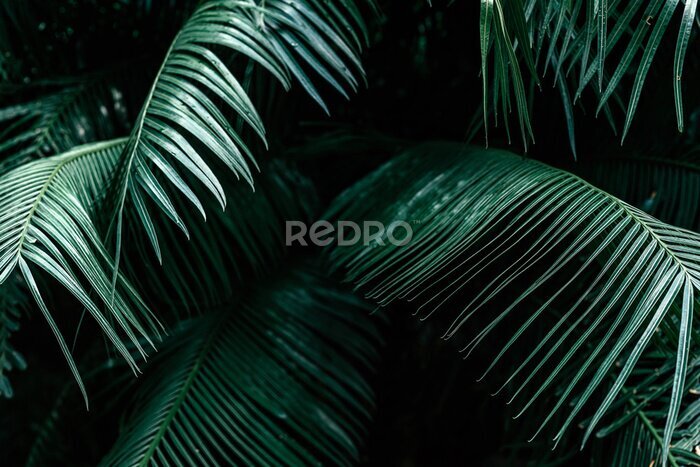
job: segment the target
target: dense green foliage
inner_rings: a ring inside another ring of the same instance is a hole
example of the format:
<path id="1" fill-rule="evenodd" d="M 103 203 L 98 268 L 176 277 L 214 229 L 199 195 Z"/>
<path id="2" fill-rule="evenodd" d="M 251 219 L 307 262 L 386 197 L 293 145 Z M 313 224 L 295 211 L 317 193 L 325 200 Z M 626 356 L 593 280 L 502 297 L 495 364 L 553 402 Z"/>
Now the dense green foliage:
<path id="1" fill-rule="evenodd" d="M 353 0 L 142 0 L 41 2 L 5 1 L 0 6 L 0 428 L 3 465 L 235 465 L 476 464 L 697 465 L 700 460 L 700 344 L 697 315 L 700 287 L 700 184 L 696 145 L 700 143 L 698 16 L 696 0 L 555 0 L 452 2 Z M 376 241 L 322 247 L 285 245 L 285 221 L 405 221 L 413 232 L 407 245 L 392 245 L 386 232 Z M 521 137 L 510 139 L 515 124 Z"/>

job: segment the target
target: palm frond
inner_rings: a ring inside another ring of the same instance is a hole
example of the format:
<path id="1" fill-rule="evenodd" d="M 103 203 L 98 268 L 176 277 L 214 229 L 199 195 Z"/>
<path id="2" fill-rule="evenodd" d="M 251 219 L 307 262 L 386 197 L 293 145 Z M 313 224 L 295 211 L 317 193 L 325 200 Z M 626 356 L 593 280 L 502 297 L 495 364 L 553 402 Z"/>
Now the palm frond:
<path id="1" fill-rule="evenodd" d="M 695 359 L 688 364 L 687 383 L 689 395 L 682 404 L 677 419 L 669 422 L 663 407 L 669 403 L 668 390 L 673 384 L 675 362 L 666 355 L 650 355 L 635 371 L 631 378 L 637 380 L 635 385 L 623 391 L 621 399 L 617 404 L 620 416 L 596 433 L 598 438 L 610 439 L 612 443 L 611 456 L 602 460 L 601 465 L 613 465 L 617 466 L 663 464 L 666 458 L 671 465 L 696 465 L 700 457 L 696 448 L 700 442 L 700 405 L 697 400 L 698 386 L 700 375 L 700 360 Z M 674 430 L 670 436 L 664 428 L 670 423 L 674 423 Z"/>
<path id="2" fill-rule="evenodd" d="M 551 70 L 558 85 L 561 76 L 577 70 L 575 101 L 580 97 L 584 89 L 590 85 L 599 96 L 598 112 L 606 106 L 608 101 L 618 90 L 621 82 L 635 64 L 634 80 L 627 107 L 622 139 L 627 136 L 651 65 L 674 16 L 683 4 L 676 42 L 673 71 L 669 76 L 673 91 L 679 132 L 684 128 L 683 103 L 681 87 L 684 62 L 693 31 L 698 1 L 659 0 L 611 1 L 535 1 L 527 3 L 496 0 L 482 0 L 480 24 L 484 119 L 487 126 L 489 57 L 493 54 L 493 110 L 502 102 L 504 120 L 510 108 L 511 87 L 516 98 L 516 109 L 524 142 L 528 134 L 532 138 L 527 104 L 523 96 L 524 89 L 521 66 L 527 69 L 536 82 L 538 75 L 535 64 L 544 56 L 543 73 Z M 619 60 L 612 64 L 613 73 L 608 77 L 605 64 L 611 65 L 611 57 L 620 55 Z M 570 108 L 569 95 L 562 93 L 565 105 Z"/>
<path id="3" fill-rule="evenodd" d="M 508 353 L 521 362 L 499 391 L 513 387 L 512 401 L 523 397 L 528 387 L 534 393 L 524 401 L 520 414 L 549 389 L 558 385 L 554 407 L 545 416 L 540 431 L 562 406 L 571 401 L 572 407 L 554 439 L 559 439 L 598 389 L 602 398 L 586 427 L 584 443 L 614 402 L 642 354 L 659 332 L 675 343 L 677 360 L 667 413 L 671 422 L 677 414 L 683 397 L 688 354 L 695 340 L 691 331 L 700 276 L 700 234 L 667 225 L 570 174 L 502 151 L 487 151 L 446 143 L 424 145 L 390 161 L 339 197 L 328 215 L 351 220 L 407 221 L 415 227 L 410 243 L 399 247 L 387 241 L 387 233 L 377 242 L 333 249 L 331 259 L 368 297 L 386 305 L 400 298 L 417 302 L 422 319 L 454 309 L 445 339 L 471 327 L 473 336 L 463 350 L 467 355 L 504 325 L 514 325 L 512 336 L 486 368 L 483 379 Z M 524 354 L 521 346 L 534 322 L 545 322 L 546 312 L 585 278 L 584 289 L 548 326 L 548 333 L 531 345 L 532 351 Z M 524 299 L 546 287 L 547 299 L 535 309 L 528 309 Z M 495 316 L 488 316 L 486 305 L 495 302 L 504 308 Z M 603 390 L 603 381 L 613 374 L 615 382 Z M 665 432 L 672 433 L 674 423 Z"/>
<path id="4" fill-rule="evenodd" d="M 191 322 L 162 349 L 135 396 L 132 410 L 113 449 L 102 461 L 102 465 L 138 465 L 175 464 L 206 465 L 229 464 L 304 464 L 322 462 L 347 465 L 357 462 L 361 443 L 373 405 L 373 394 L 366 379 L 376 364 L 377 331 L 362 301 L 333 287 L 313 273 L 298 271 L 271 285 L 259 287 L 249 298 L 228 309 L 210 313 Z"/>
<path id="5" fill-rule="evenodd" d="M 489 105 L 489 96 L 487 80 L 489 67 L 488 62 L 490 52 L 493 47 L 494 65 L 494 77 L 493 110 L 497 116 L 500 102 L 505 125 L 510 137 L 507 118 L 511 108 L 511 86 L 514 97 L 522 140 L 527 151 L 528 138 L 534 140 L 530 119 L 523 75 L 516 50 L 518 49 L 533 78 L 538 81 L 526 28 L 526 11 L 521 0 L 510 2 L 499 0 L 481 0 L 480 29 L 481 67 L 483 86 L 483 101 L 484 123 L 486 128 Z"/>
<path id="6" fill-rule="evenodd" d="M 360 69 L 357 57 L 359 38 L 350 25 L 364 29 L 357 7 L 350 1 L 337 7 L 314 1 L 291 4 L 281 1 L 264 2 L 230 0 L 204 2 L 194 13 L 173 42 L 144 105 L 131 138 L 87 145 L 48 159 L 22 165 L 1 177 L 0 216 L 8 221 L 0 231 L 0 283 L 18 266 L 57 338 L 81 386 L 73 359 L 37 288 L 30 264 L 39 266 L 68 288 L 97 320 L 120 353 L 130 359 L 121 340 L 137 341 L 137 335 L 146 335 L 157 327 L 135 291 L 118 272 L 121 243 L 122 214 L 127 198 L 160 259 L 155 223 L 144 200 L 150 199 L 189 236 L 189 232 L 168 193 L 172 186 L 204 214 L 202 202 L 185 180 L 197 177 L 224 207 L 224 188 L 200 154 L 211 152 L 237 174 L 253 182 L 244 157 L 253 157 L 222 111 L 221 103 L 232 109 L 262 137 L 264 129 L 243 87 L 213 50 L 228 49 L 268 70 L 288 87 L 292 74 L 300 79 L 305 89 L 320 100 L 312 81 L 304 72 L 304 62 L 330 84 L 338 84 L 333 73 L 351 87 L 357 86 L 350 68 Z M 51 123 L 63 115 L 60 108 L 47 111 L 44 100 L 37 104 L 5 109 L 4 117 L 30 126 L 30 130 L 4 142 L 14 150 L 17 143 L 27 143 L 30 153 L 49 143 L 57 150 L 76 141 L 56 132 Z M 94 223 L 113 215 L 118 219 L 116 261 L 111 258 Z M 248 243 L 248 254 L 259 254 L 249 232 L 245 232 L 228 220 L 229 232 L 239 232 L 237 239 Z M 106 319 L 86 290 L 94 291 L 108 309 L 112 324 Z M 87 290 L 74 275 L 72 268 L 77 267 L 90 285 Z M 178 173 L 171 156 L 188 171 L 184 178 Z M 69 110 L 67 118 L 87 118 L 83 113 Z M 201 238 L 211 236 L 207 229 L 194 227 Z M 65 106 L 65 94 L 54 96 L 58 106 Z M 166 188 L 159 179 L 163 177 L 172 184 Z M 113 273 L 111 281 L 105 279 L 110 269 Z M 13 161 L 26 151 L 11 155 Z M 41 115 L 49 115 L 49 122 L 42 121 Z M 38 125 L 31 120 L 39 116 Z"/>
<path id="7" fill-rule="evenodd" d="M 107 211 L 115 213 L 117 259 L 121 243 L 121 217 L 128 193 L 138 196 L 148 195 L 159 201 L 145 186 L 155 179 L 154 165 L 182 192 L 192 192 L 176 174 L 175 164 L 181 165 L 201 182 L 224 208 L 226 200 L 223 188 L 210 166 L 213 160 L 229 168 L 237 178 L 243 177 L 252 187 L 253 182 L 249 164 L 256 162 L 243 137 L 225 116 L 224 109 L 233 110 L 255 134 L 264 139 L 265 131 L 261 120 L 245 89 L 220 56 L 219 50 L 234 52 L 234 57 L 265 69 L 288 89 L 294 76 L 310 96 L 325 107 L 308 69 L 343 94 L 359 85 L 354 72 L 362 73 L 358 55 L 366 30 L 355 2 L 349 0 L 334 4 L 313 0 L 294 2 L 275 0 L 260 2 L 249 0 L 203 1 L 174 39 L 143 106 L 112 183 L 110 199 L 113 204 Z M 178 225 L 178 215 L 171 206 L 159 204 Z"/>
<path id="8" fill-rule="evenodd" d="M 127 142 L 126 138 L 86 145 L 68 152 L 23 165 L 0 178 L 0 218 L 5 219 L 0 234 L 4 240 L 0 247 L 1 269 L 0 280 L 10 279 L 19 268 L 46 318 L 54 331 L 73 371 L 82 387 L 78 372 L 58 328 L 45 305 L 28 264 L 33 264 L 53 276 L 77 298 L 95 318 L 123 355 L 135 366 L 135 362 L 120 340 L 137 344 L 140 336 L 157 336 L 159 326 L 133 286 L 119 274 L 115 285 L 110 278 L 114 264 L 94 223 L 99 216 L 95 208 Z M 284 254 L 284 219 L 308 219 L 314 207 L 314 193 L 308 182 L 290 166 L 279 162 L 268 164 L 270 171 L 260 179 L 259 192 L 253 193 L 236 183 L 225 183 L 228 193 L 234 195 L 233 206 L 227 212 L 207 207 L 209 221 L 204 225 L 187 209 L 178 221 L 193 241 L 183 245 L 186 238 L 167 221 L 165 211 L 159 210 L 153 217 L 145 200 L 134 196 L 128 219 L 155 220 L 143 233 L 136 222 L 129 222 L 129 248 L 125 266 L 129 276 L 138 280 L 140 290 L 158 291 L 149 303 L 177 311 L 199 309 L 230 299 L 236 288 L 251 272 L 258 277 L 271 269 Z M 155 181 L 145 188 L 157 193 L 160 203 L 171 198 L 163 187 Z M 159 264 L 154 263 L 146 250 L 145 238 L 157 247 Z M 183 207 L 185 201 L 175 197 L 172 206 Z M 105 317 L 100 309 L 100 303 L 108 312 Z M 204 215 L 206 205 L 200 205 L 199 210 Z M 82 278 L 75 275 L 76 267 Z"/>
<path id="9" fill-rule="evenodd" d="M 123 139 L 81 146 L 69 152 L 25 164 L 0 177 L 0 283 L 4 282 L 18 269 L 56 337 L 84 394 L 84 388 L 70 352 L 42 296 L 34 276 L 37 267 L 62 284 L 79 301 L 96 321 L 120 354 L 136 369 L 136 363 L 124 345 L 123 340 L 133 342 L 145 358 L 145 352 L 138 341 L 140 336 L 158 335 L 158 326 L 132 286 L 119 274 L 113 287 L 110 276 L 114 263 L 105 248 L 91 217 L 93 206 L 112 171 L 127 141 Z M 98 305 L 101 301 L 104 312 Z"/>

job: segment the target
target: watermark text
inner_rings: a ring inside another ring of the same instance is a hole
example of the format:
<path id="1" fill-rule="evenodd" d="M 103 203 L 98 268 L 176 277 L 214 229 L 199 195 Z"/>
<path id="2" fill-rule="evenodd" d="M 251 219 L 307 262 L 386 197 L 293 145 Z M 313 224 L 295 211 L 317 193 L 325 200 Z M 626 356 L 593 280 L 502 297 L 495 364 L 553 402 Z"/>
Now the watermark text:
<path id="1" fill-rule="evenodd" d="M 379 221 L 367 220 L 360 223 L 352 221 L 340 220 L 333 223 L 326 220 L 320 220 L 311 224 L 298 220 L 287 220 L 285 227 L 285 242 L 287 246 L 297 245 L 306 246 L 310 245 L 325 246 L 333 244 L 340 246 L 352 246 L 360 243 L 365 246 L 372 244 L 379 246 L 391 245 L 398 246 L 403 246 L 409 243 L 413 236 L 413 229 L 408 222 L 400 220 L 394 221 L 387 225 Z"/>

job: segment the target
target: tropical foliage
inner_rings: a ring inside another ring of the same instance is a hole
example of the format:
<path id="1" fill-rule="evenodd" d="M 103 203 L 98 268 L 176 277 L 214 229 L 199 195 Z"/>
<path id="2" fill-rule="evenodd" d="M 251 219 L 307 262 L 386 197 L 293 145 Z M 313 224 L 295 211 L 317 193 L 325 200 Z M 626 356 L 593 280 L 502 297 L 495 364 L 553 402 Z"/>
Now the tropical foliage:
<path id="1" fill-rule="evenodd" d="M 50 465 L 433 464 L 446 451 L 433 439 L 422 458 L 408 419 L 416 412 L 437 438 L 454 439 L 470 453 L 460 458 L 454 445 L 444 460 L 482 464 L 697 465 L 700 460 L 700 303 L 700 163 L 700 109 L 693 81 L 698 79 L 697 0 L 642 0 L 427 2 L 356 0 L 217 0 L 153 2 L 144 0 L 40 2 L 33 0 L 0 4 L 0 389 L 4 464 Z M 289 245 L 286 222 L 320 220 L 405 226 L 347 245 L 336 242 L 322 248 Z M 404 457 L 387 445 L 389 427 L 401 432 L 412 451 Z M 507 399 L 492 411 L 485 391 Z M 498 427 L 493 440 L 480 442 L 478 434 Z M 412 332 L 400 316 L 419 317 Z M 455 418 L 470 422 L 469 432 L 459 431 Z M 604 115 L 613 130 L 586 114 Z M 515 123 L 521 136 L 511 144 L 511 129 Z"/>

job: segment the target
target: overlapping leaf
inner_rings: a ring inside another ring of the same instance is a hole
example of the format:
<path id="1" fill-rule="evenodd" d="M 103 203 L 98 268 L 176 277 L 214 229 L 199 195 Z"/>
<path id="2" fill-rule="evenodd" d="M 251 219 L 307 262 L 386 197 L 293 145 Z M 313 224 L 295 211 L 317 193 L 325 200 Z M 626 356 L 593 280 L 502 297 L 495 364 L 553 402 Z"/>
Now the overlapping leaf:
<path id="1" fill-rule="evenodd" d="M 357 55 L 366 33 L 357 5 L 349 1 L 333 4 L 311 0 L 301 2 L 236 0 L 211 0 L 202 3 L 174 39 L 129 138 L 86 145 L 43 160 L 26 163 L 2 175 L 0 193 L 0 283 L 16 270 L 20 271 L 60 343 L 73 372 L 78 377 L 74 362 L 34 280 L 34 267 L 39 267 L 58 280 L 86 307 L 121 354 L 135 366 L 122 341 L 137 343 L 139 336 L 157 333 L 157 327 L 135 290 L 119 274 L 124 208 L 131 210 L 161 260 L 161 249 L 156 232 L 159 219 L 150 215 L 149 204 L 153 204 L 187 234 L 191 234 L 177 206 L 182 204 L 177 193 L 205 215 L 199 187 L 192 187 L 191 180 L 196 179 L 225 206 L 224 185 L 214 173 L 217 164 L 228 168 L 252 184 L 252 175 L 248 165 L 253 158 L 241 132 L 228 115 L 231 111 L 261 137 L 265 131 L 244 86 L 234 75 L 241 67 L 254 65 L 266 69 L 287 88 L 294 76 L 311 96 L 324 105 L 309 70 L 340 91 L 358 86 L 353 72 L 361 71 Z M 68 90 L 41 102 L 4 109 L 2 118 L 8 122 L 3 149 L 14 153 L 8 159 L 14 162 L 49 147 L 49 153 L 94 136 L 80 135 L 81 120 L 99 123 L 101 117 L 80 111 L 74 98 L 96 100 Z M 227 225 L 255 268 L 264 260 L 265 238 L 221 215 L 215 219 Z M 116 219 L 117 254 L 112 255 L 105 243 L 105 227 Z M 258 210 L 248 214 L 263 217 L 291 201 L 282 197 L 277 204 L 258 202 Z M 205 247 L 211 233 L 205 225 L 189 226 Z M 77 135 L 64 131 L 66 126 L 77 125 Z M 91 112 L 101 113 L 99 104 Z M 169 245 L 177 251 L 177 241 Z"/>
<path id="2" fill-rule="evenodd" d="M 284 280 L 257 289 L 252 296 L 232 307 L 190 322 L 153 361 L 154 366 L 136 395 L 135 406 L 111 452 L 103 460 L 102 465 L 159 465 L 310 464 L 322 462 L 344 465 L 356 463 L 373 404 L 373 393 L 366 380 L 376 364 L 377 332 L 364 304 L 355 297 L 330 286 L 315 274 L 296 271 Z"/>
<path id="3" fill-rule="evenodd" d="M 138 295 L 124 278 L 118 275 L 114 284 L 110 278 L 114 265 L 91 218 L 93 206 L 112 171 L 125 144 L 123 139 L 81 146 L 69 152 L 25 164 L 0 177 L 0 283 L 5 282 L 16 270 L 21 273 L 30 291 L 55 335 L 82 390 L 84 391 L 76 367 L 61 333 L 44 300 L 34 277 L 37 269 L 42 270 L 69 290 L 96 321 L 117 350 L 135 370 L 136 363 L 122 341 L 132 342 L 145 357 L 145 351 L 140 347 L 139 338 L 158 334 L 158 326 L 145 307 Z"/>
<path id="4" fill-rule="evenodd" d="M 679 411 L 678 417 L 673 420 L 668 420 L 663 407 L 670 402 L 668 389 L 673 386 L 675 362 L 664 354 L 648 355 L 648 357 L 633 374 L 634 385 L 623 392 L 622 396 L 616 405 L 620 415 L 617 419 L 598 431 L 597 436 L 611 441 L 611 449 L 599 464 L 620 466 L 635 465 L 664 464 L 666 459 L 671 465 L 696 465 L 700 459 L 697 448 L 700 438 L 700 405 L 697 400 L 698 386 L 700 375 L 700 361 L 695 359 L 688 364 L 687 383 L 688 394 Z M 675 426 L 673 431 L 669 436 L 669 431 L 664 429 L 670 422 Z"/>
<path id="5" fill-rule="evenodd" d="M 176 36 L 148 95 L 112 183 L 110 211 L 115 212 L 117 253 L 120 249 L 121 215 L 127 197 L 151 196 L 176 224 L 184 228 L 173 206 L 152 189 L 157 173 L 163 175 L 198 207 L 200 202 L 177 173 L 178 166 L 188 171 L 211 192 L 223 208 L 226 202 L 223 188 L 212 167 L 216 164 L 227 167 L 237 178 L 241 177 L 252 185 L 251 163 L 256 163 L 240 131 L 236 130 L 224 112 L 232 110 L 258 137 L 265 138 L 263 124 L 241 81 L 235 77 L 236 63 L 243 61 L 264 68 L 287 89 L 294 77 L 310 95 L 325 108 L 309 70 L 343 94 L 357 86 L 354 70 L 361 73 L 358 55 L 365 29 L 357 5 L 351 0 L 335 4 L 313 0 L 290 2 L 282 0 L 211 0 L 202 3 Z M 234 61 L 227 60 L 223 52 L 234 55 Z M 147 228 L 151 220 L 143 219 Z"/>
<path id="6" fill-rule="evenodd" d="M 330 254 L 333 261 L 367 296 L 385 305 L 402 298 L 416 303 L 421 317 L 452 312 L 445 338 L 471 331 L 471 339 L 463 350 L 467 355 L 501 329 L 500 351 L 487 366 L 484 376 L 508 355 L 520 363 L 498 392 L 510 387 L 512 401 L 531 393 L 523 402 L 521 413 L 539 398 L 557 388 L 552 410 L 544 415 L 543 427 L 563 405 L 572 403 L 555 439 L 559 439 L 595 394 L 601 398 L 586 426 L 585 440 L 592 433 L 624 387 L 625 382 L 654 337 L 661 331 L 675 346 L 677 364 L 669 398 L 667 436 L 671 435 L 683 396 L 688 354 L 693 343 L 692 326 L 700 275 L 700 235 L 665 224 L 568 173 L 501 151 L 486 151 L 448 143 L 421 146 L 387 163 L 337 199 L 328 215 L 344 219 L 412 222 L 414 235 L 407 246 L 396 246 L 382 238 L 383 245 L 338 247 Z M 552 320 L 548 315 L 555 304 L 587 277 L 577 299 Z M 534 322 L 546 324 L 548 333 L 529 345 L 531 352 L 521 353 Z M 525 299 L 542 290 L 546 292 L 544 301 L 532 310 Z M 511 326 L 511 337 L 504 342 L 502 333 Z M 615 381 L 609 387 L 601 383 L 612 375 Z M 497 302 L 501 312 L 489 312 Z"/>

